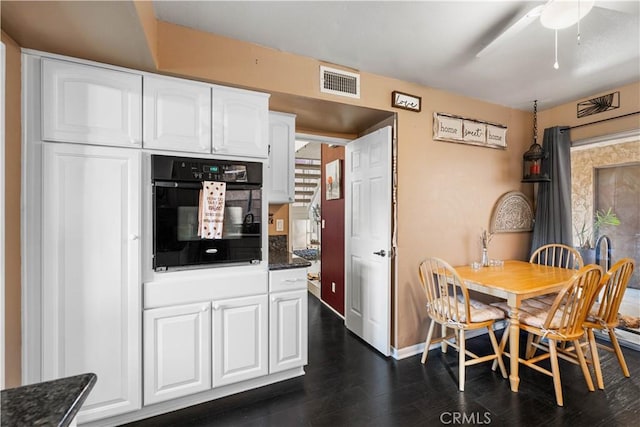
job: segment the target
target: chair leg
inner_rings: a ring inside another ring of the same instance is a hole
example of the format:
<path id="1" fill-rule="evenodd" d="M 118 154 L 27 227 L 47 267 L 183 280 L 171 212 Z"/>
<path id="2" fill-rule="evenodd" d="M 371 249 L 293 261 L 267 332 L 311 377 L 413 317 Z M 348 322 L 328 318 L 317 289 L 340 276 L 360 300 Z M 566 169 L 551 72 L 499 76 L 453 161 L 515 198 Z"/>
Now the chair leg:
<path id="1" fill-rule="evenodd" d="M 502 352 L 501 352 L 492 327 L 491 325 L 487 327 L 489 335 L 494 352 L 497 356 L 493 364 L 497 363 L 500 367 L 501 374 L 506 380 L 507 376 L 506 369 L 503 362 L 502 356 Z"/>
<path id="2" fill-rule="evenodd" d="M 458 343 L 459 349 L 459 390 L 464 392 L 465 376 L 466 363 L 465 344 L 465 333 L 464 329 L 458 329 L 459 335 Z"/>
<path id="3" fill-rule="evenodd" d="M 422 365 L 426 362 L 433 334 L 435 328 L 435 324 L 436 322 L 432 319 L 429 327 L 427 337 L 425 342 L 425 346 L 421 360 Z"/>
<path id="4" fill-rule="evenodd" d="M 533 334 L 529 333 L 527 337 L 527 341 L 525 349 L 525 359 L 529 359 L 533 357 L 535 355 L 536 349 L 533 345 L 534 341 L 536 344 L 540 342 L 540 337 L 537 336 Z"/>
<path id="5" fill-rule="evenodd" d="M 442 353 L 447 353 L 447 342 L 444 338 L 441 342 L 441 349 Z M 445 324 L 441 324 L 441 334 L 443 338 L 446 336 L 447 332 L 447 328 Z"/>
<path id="6" fill-rule="evenodd" d="M 559 370 L 558 360 L 557 355 L 556 344 L 555 340 L 549 340 L 549 347 L 550 359 L 553 381 L 557 404 L 559 406 L 563 406 L 563 401 L 561 384 Z"/>
<path id="7" fill-rule="evenodd" d="M 625 377 L 631 377 L 628 369 L 622 352 L 618 341 L 613 329 L 609 329 L 608 331 L 610 339 L 614 349 L 621 368 L 623 373 Z"/>
<path id="8" fill-rule="evenodd" d="M 507 322 L 503 331 L 503 335 L 502 335 L 499 347 L 500 353 L 501 355 L 504 354 L 504 350 L 509 336 L 510 326 L 509 322 Z M 492 364 L 492 368 L 490 368 L 494 371 L 496 370 L 498 363 L 496 359 Z"/>
<path id="9" fill-rule="evenodd" d="M 584 377 L 588 388 L 590 392 L 595 390 L 591 376 L 580 344 L 579 340 L 574 340 L 573 342 Z"/>
<path id="10" fill-rule="evenodd" d="M 596 378 L 596 382 L 599 389 L 604 389 L 603 378 L 597 349 L 597 345 L 595 339 L 594 333 L 592 328 L 587 328 L 587 335 L 595 374 Z"/>

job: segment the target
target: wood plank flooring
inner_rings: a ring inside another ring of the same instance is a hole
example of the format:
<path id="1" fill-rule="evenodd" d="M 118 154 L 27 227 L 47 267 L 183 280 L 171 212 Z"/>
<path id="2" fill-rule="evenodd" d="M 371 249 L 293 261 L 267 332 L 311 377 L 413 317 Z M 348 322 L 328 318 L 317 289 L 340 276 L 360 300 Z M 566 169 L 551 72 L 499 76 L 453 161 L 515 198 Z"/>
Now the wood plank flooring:
<path id="1" fill-rule="evenodd" d="M 426 365 L 420 364 L 420 355 L 397 361 L 380 355 L 344 328 L 343 321 L 310 294 L 309 299 L 309 361 L 305 376 L 130 424 L 131 427 L 165 426 L 194 427 L 199 426 L 398 426 L 464 425 L 553 426 L 640 426 L 640 353 L 623 348 L 632 378 L 623 377 L 614 355 L 603 351 L 601 355 L 606 390 L 589 392 L 578 366 L 561 361 L 561 375 L 565 407 L 557 407 L 551 378 L 525 367 L 520 368 L 521 381 L 519 393 L 511 393 L 508 381 L 490 370 L 490 363 L 468 367 L 465 392 L 457 391 L 457 353 L 452 349 L 445 356 L 439 349 L 431 351 Z M 484 355 L 490 346 L 487 336 L 469 339 L 468 349 Z"/>

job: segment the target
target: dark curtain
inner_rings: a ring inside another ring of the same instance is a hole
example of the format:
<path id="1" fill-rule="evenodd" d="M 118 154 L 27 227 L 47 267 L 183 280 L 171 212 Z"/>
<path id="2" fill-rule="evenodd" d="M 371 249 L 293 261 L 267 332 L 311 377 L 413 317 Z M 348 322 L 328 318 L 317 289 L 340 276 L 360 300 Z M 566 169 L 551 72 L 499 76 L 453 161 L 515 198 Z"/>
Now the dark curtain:
<path id="1" fill-rule="evenodd" d="M 564 127 L 545 128 L 543 142 L 543 149 L 549 153 L 548 165 L 551 181 L 539 183 L 534 227 L 532 240 L 531 253 L 544 244 L 557 243 L 572 246 L 571 190 L 571 169 L 569 129 Z"/>

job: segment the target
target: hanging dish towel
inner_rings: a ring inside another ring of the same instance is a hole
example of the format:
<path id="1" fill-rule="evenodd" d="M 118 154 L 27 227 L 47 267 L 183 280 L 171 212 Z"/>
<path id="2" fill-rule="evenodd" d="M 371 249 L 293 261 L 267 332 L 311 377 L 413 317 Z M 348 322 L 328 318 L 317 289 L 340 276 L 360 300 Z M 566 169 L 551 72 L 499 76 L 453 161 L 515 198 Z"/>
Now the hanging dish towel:
<path id="1" fill-rule="evenodd" d="M 218 239 L 222 238 L 224 215 L 226 183 L 222 182 L 204 181 L 202 190 L 200 192 L 198 215 L 198 236 L 204 239 Z"/>

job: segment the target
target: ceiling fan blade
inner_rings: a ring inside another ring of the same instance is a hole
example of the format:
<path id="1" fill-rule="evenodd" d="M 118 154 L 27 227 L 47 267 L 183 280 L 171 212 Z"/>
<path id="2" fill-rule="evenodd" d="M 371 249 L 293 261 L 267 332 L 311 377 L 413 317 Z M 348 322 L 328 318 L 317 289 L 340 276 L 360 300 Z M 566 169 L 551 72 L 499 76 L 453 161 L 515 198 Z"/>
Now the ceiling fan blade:
<path id="1" fill-rule="evenodd" d="M 477 53 L 475 57 L 480 57 L 495 49 L 499 45 L 513 36 L 529 25 L 532 22 L 539 17 L 546 5 L 538 5 L 530 10 L 501 33 L 497 36 Z"/>

